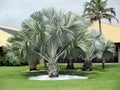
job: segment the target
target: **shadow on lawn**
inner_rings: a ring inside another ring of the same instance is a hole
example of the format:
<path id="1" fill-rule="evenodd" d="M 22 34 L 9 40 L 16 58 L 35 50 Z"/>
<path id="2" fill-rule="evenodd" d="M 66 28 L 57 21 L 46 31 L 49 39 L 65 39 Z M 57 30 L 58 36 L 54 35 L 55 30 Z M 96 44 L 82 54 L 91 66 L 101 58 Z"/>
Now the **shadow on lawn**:
<path id="1" fill-rule="evenodd" d="M 33 76 L 46 75 L 48 74 L 47 71 L 36 71 L 34 72 L 22 72 L 21 75 L 26 78 L 33 77 Z"/>
<path id="2" fill-rule="evenodd" d="M 119 69 L 119 64 L 117 63 L 115 64 L 106 64 L 106 68 L 117 68 L 118 67 Z"/>
<path id="3" fill-rule="evenodd" d="M 88 79 L 95 78 L 99 73 L 100 72 L 93 71 L 87 72 L 89 71 L 60 71 L 60 74 L 65 75 L 71 75 L 84 76 L 90 78 Z"/>
<path id="4" fill-rule="evenodd" d="M 91 72 L 83 71 L 79 70 L 81 71 L 78 70 L 61 70 L 60 72 L 59 70 L 59 75 L 71 75 L 84 76 L 89 78 L 90 79 L 97 77 L 97 76 L 99 73 L 100 72 L 94 71 L 89 71 Z M 48 71 L 46 70 L 42 71 L 38 70 L 40 71 L 32 72 L 22 72 L 21 75 L 25 78 L 27 79 L 34 76 L 45 75 L 49 74 L 48 73 Z"/>
<path id="5" fill-rule="evenodd" d="M 104 68 L 103 70 L 101 65 L 94 65 L 93 67 L 93 71 L 87 72 L 89 71 L 81 71 L 81 68 L 76 68 L 73 70 L 66 70 L 65 68 L 61 68 L 59 72 L 59 75 L 72 75 L 85 76 L 89 78 L 89 79 L 98 78 L 96 77 L 101 76 L 101 72 L 102 73 L 110 72 L 108 71 L 117 67 L 119 67 L 119 65 L 115 64 L 106 64 L 105 70 Z M 44 69 L 45 70 L 40 70 L 31 72 L 25 71 L 27 72 L 23 72 L 21 73 L 22 77 L 26 78 L 27 79 L 34 76 L 45 75 L 49 74 L 48 73 L 48 71 Z"/>
<path id="6" fill-rule="evenodd" d="M 107 70 L 113 68 L 111 69 L 116 68 L 120 66 L 117 64 L 111 64 L 107 63 L 106 62 L 105 67 L 103 70 L 102 65 L 94 65 L 94 70 L 101 72 L 106 72 Z"/>
<path id="7" fill-rule="evenodd" d="M 84 76 L 89 77 L 89 79 L 95 78 L 101 74 L 99 73 L 104 73 L 108 71 L 110 68 L 115 68 L 119 66 L 116 64 L 106 64 L 105 69 L 103 69 L 101 65 L 93 65 L 93 71 L 88 71 L 90 72 L 86 71 L 81 71 L 81 70 L 80 66 L 79 68 L 75 68 L 74 70 L 66 70 L 65 67 L 62 67 L 59 72 L 60 75 L 73 75 Z M 43 75 L 47 75 L 48 74 L 48 70 L 43 68 L 36 71 L 30 72 L 27 72 L 29 71 L 23 72 L 21 73 L 23 77 L 27 78 L 35 76 Z"/>

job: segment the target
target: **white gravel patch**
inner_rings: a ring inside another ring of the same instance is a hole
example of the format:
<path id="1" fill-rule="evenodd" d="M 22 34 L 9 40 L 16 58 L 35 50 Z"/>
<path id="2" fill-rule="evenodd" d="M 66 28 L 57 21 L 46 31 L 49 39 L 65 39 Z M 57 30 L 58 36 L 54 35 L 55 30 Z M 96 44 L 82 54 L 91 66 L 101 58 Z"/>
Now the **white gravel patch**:
<path id="1" fill-rule="evenodd" d="M 29 80 L 65 80 L 78 79 L 88 79 L 88 77 L 81 76 L 71 75 L 59 75 L 59 77 L 51 78 L 47 75 L 40 75 L 42 76 L 37 76 L 29 78 Z"/>

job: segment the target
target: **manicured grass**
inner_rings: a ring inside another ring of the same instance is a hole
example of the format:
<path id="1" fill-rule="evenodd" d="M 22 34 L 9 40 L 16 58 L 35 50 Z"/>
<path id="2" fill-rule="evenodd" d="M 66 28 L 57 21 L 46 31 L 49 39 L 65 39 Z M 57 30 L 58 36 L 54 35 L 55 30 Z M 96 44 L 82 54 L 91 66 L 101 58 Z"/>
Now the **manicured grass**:
<path id="1" fill-rule="evenodd" d="M 28 80 L 29 77 L 39 75 L 46 74 L 48 73 L 44 71 L 38 72 L 31 72 L 33 73 L 23 72 L 26 71 L 28 67 L 27 66 L 17 67 L 0 67 L 0 90 L 120 90 L 120 65 L 118 64 L 113 64 L 111 65 L 107 65 L 105 70 L 102 69 L 100 65 L 95 65 L 94 67 L 95 69 L 91 72 L 73 71 L 66 71 L 64 69 L 65 67 L 65 65 L 60 65 L 61 69 L 64 71 L 60 71 L 60 74 L 63 74 L 80 75 L 89 77 L 89 79 L 83 80 L 72 80 L 54 81 L 34 81 Z M 80 65 L 77 64 L 76 67 L 76 69 L 80 69 Z M 43 66 L 37 66 L 40 68 Z"/>

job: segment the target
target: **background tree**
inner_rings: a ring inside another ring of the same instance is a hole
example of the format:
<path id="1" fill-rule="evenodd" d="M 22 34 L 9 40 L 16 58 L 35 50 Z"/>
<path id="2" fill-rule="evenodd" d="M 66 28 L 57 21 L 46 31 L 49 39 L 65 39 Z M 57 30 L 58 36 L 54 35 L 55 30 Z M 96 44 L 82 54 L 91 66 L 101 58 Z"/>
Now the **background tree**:
<path id="1" fill-rule="evenodd" d="M 11 45 L 16 51 L 17 53 L 18 51 L 19 56 L 22 56 L 20 57 L 24 59 L 21 60 L 25 60 L 29 65 L 29 70 L 31 71 L 32 70 L 36 70 L 36 66 L 39 62 L 40 56 L 39 55 L 35 53 L 36 47 L 35 48 L 33 44 L 35 41 L 33 37 L 33 35 L 34 35 L 32 31 L 33 29 L 30 30 L 30 27 L 28 30 L 28 28 L 25 24 L 27 21 L 24 21 L 23 26 L 24 24 L 23 28 L 23 30 L 22 30 L 15 35 L 12 39 L 11 42 L 12 44 Z M 33 25 L 28 25 L 32 27 L 33 27 L 34 23 Z M 29 22 L 32 23 L 32 21 Z"/>
<path id="2" fill-rule="evenodd" d="M 115 46 L 111 41 L 105 40 L 105 39 L 100 33 L 95 31 L 94 29 L 92 32 L 92 35 L 95 40 L 96 38 L 95 46 L 98 46 L 96 48 L 99 52 L 98 51 L 97 58 L 101 60 L 102 60 L 102 66 L 104 69 L 105 65 L 105 61 L 114 57 L 115 53 Z"/>
<path id="3" fill-rule="evenodd" d="M 83 61 L 84 59 L 84 63 L 82 69 L 82 70 L 87 71 L 92 71 L 93 67 L 92 66 L 92 60 L 97 57 L 98 52 L 99 52 L 96 48 L 95 44 L 95 40 L 93 39 L 90 40 L 86 42 L 81 42 L 83 43 L 78 44 L 79 50 L 80 48 L 79 52 L 79 56 Z"/>
<path id="4" fill-rule="evenodd" d="M 70 43 L 72 44 L 68 45 L 64 52 L 64 58 L 67 62 L 67 66 L 66 69 L 74 69 L 74 62 L 76 59 L 78 54 L 77 49 L 74 44 L 75 43 Z"/>
<path id="5" fill-rule="evenodd" d="M 91 71 L 93 69 L 92 64 L 92 60 L 96 58 L 100 58 L 98 59 L 104 58 L 104 60 L 107 58 L 109 58 L 113 56 L 114 54 L 114 45 L 108 41 L 105 41 L 104 37 L 98 32 L 97 33 L 94 29 L 93 31 L 90 32 L 92 33 L 87 33 L 89 34 L 85 36 L 89 36 L 87 37 L 89 38 L 83 39 L 85 41 L 79 41 L 79 39 L 77 44 L 78 48 L 79 50 L 80 48 L 79 53 L 79 57 L 83 60 L 84 60 L 83 68 L 81 68 L 85 71 Z"/>
<path id="6" fill-rule="evenodd" d="M 78 40 L 79 42 L 80 43 L 85 42 L 86 39 L 88 39 L 89 35 L 85 34 L 89 31 L 87 29 L 89 25 L 89 22 L 85 22 L 83 18 L 81 18 L 81 24 L 78 26 L 81 28 L 75 27 L 73 27 L 73 31 L 75 34 L 74 39 L 67 47 L 64 52 L 64 57 L 67 61 L 67 65 L 66 69 L 74 69 L 74 65 L 75 59 L 76 61 L 79 57 L 78 58 L 79 54 L 79 51 L 77 46 Z M 80 32 L 75 32 L 74 29 L 75 29 L 78 28 L 78 31 Z"/>
<path id="7" fill-rule="evenodd" d="M 4 59 L 3 65 L 10 66 L 17 66 L 28 65 L 28 64 L 26 60 L 23 60 L 25 59 L 21 57 L 18 51 L 17 47 L 14 47 L 10 45 L 8 45 L 4 47 L 5 56 L 4 54 L 5 58 L 5 61 Z"/>
<path id="8" fill-rule="evenodd" d="M 100 34 L 102 34 L 101 21 L 102 17 L 103 18 L 107 19 L 111 24 L 111 19 L 113 19 L 113 18 L 117 20 L 118 23 L 118 21 L 116 17 L 115 18 L 116 14 L 114 10 L 114 8 L 111 8 L 107 7 L 107 1 L 109 0 L 91 0 L 90 2 L 86 2 L 85 5 L 84 13 L 83 16 L 90 18 L 90 22 L 94 23 L 93 22 L 93 21 L 97 21 L 98 19 L 99 23 L 99 26 Z"/>
<path id="9" fill-rule="evenodd" d="M 110 41 L 106 41 L 102 43 L 105 43 L 100 45 L 103 45 L 100 47 L 102 47 L 98 55 L 99 60 L 100 59 L 102 59 L 103 64 L 102 62 L 102 67 L 104 70 L 105 66 L 105 61 L 109 59 L 114 58 L 115 54 L 115 47 L 114 43 L 113 43 Z"/>

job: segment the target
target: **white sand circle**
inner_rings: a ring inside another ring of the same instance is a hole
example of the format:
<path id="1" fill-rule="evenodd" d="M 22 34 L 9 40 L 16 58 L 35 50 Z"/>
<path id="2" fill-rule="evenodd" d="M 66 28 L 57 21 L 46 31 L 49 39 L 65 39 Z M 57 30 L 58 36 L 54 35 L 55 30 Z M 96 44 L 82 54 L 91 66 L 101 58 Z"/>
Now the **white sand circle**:
<path id="1" fill-rule="evenodd" d="M 88 77 L 81 76 L 71 75 L 59 75 L 59 77 L 51 78 L 47 75 L 40 75 L 42 76 L 37 76 L 29 78 L 29 80 L 65 80 L 78 79 L 88 79 Z"/>

